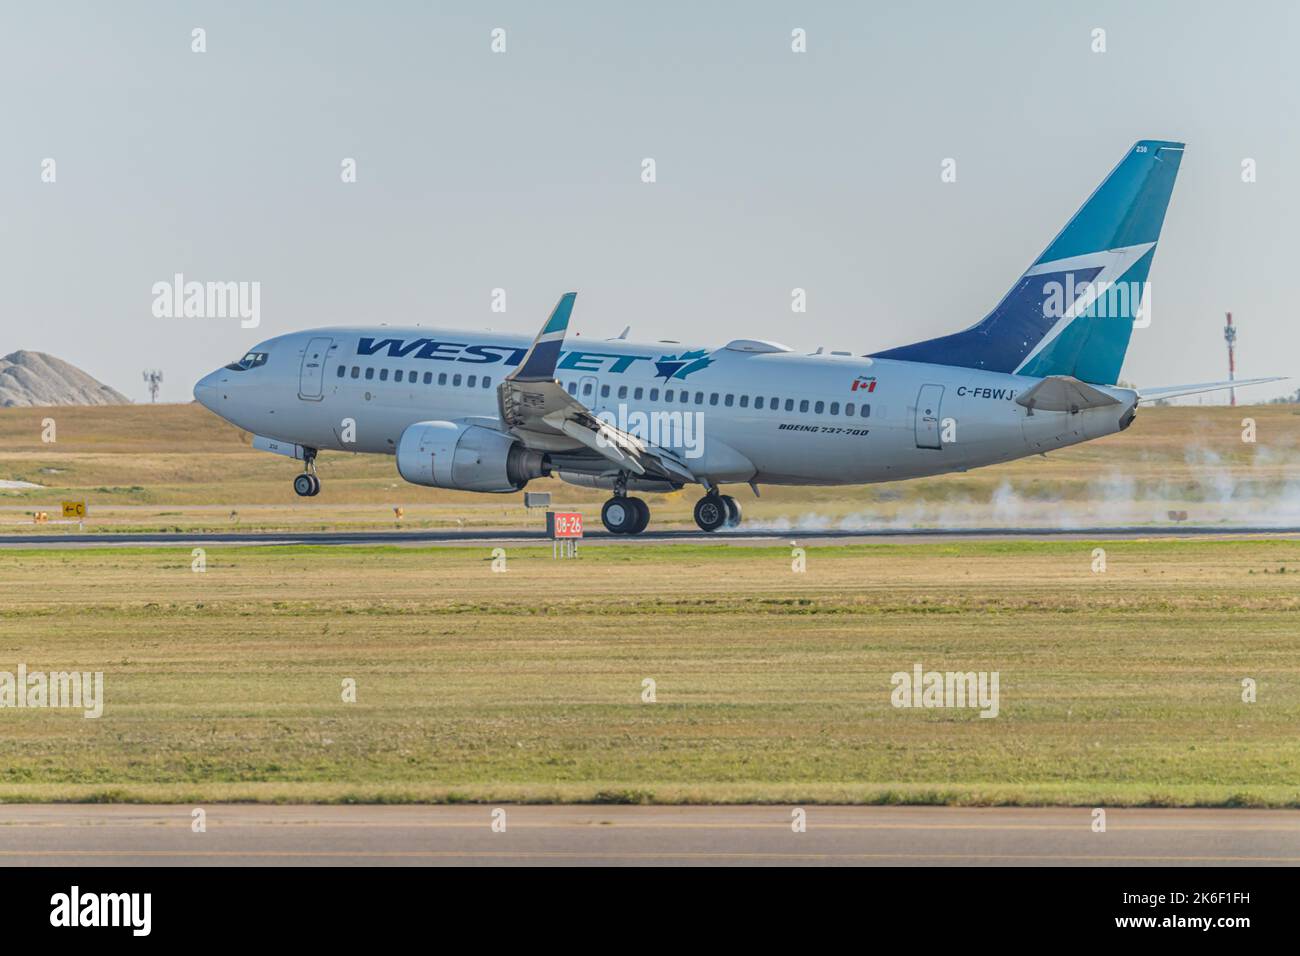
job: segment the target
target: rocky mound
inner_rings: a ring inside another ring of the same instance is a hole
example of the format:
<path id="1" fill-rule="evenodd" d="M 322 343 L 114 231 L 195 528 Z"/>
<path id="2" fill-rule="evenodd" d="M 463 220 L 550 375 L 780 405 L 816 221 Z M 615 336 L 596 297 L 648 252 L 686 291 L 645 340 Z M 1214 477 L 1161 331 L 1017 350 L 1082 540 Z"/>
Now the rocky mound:
<path id="1" fill-rule="evenodd" d="M 128 404 L 130 399 L 65 361 L 44 353 L 20 350 L 0 359 L 0 407 Z"/>

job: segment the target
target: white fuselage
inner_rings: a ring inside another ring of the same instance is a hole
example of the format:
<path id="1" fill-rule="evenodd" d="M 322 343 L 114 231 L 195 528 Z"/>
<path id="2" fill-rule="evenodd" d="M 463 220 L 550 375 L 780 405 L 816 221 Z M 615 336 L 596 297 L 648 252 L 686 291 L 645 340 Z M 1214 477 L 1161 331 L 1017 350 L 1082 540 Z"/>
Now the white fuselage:
<path id="1" fill-rule="evenodd" d="M 1119 403 L 1075 412 L 1029 410 L 1014 401 L 1040 379 L 966 368 L 831 354 L 802 354 L 747 341 L 709 350 L 673 342 L 639 343 L 569 337 L 555 377 L 591 410 L 618 423 L 639 413 L 691 413 L 702 431 L 688 463 L 693 474 L 706 481 L 822 485 L 881 482 L 964 470 L 1036 454 L 1114 433 L 1130 422 L 1138 396 L 1130 389 L 1103 386 Z M 255 347 L 263 363 L 243 370 L 223 368 L 205 377 L 195 388 L 196 398 L 223 418 L 257 435 L 310 448 L 392 454 L 407 426 L 429 420 L 499 422 L 497 384 L 522 361 L 531 339 L 520 335 L 445 329 L 379 327 L 317 329 L 280 336 Z M 557 471 L 582 471 L 582 461 L 557 462 Z M 608 473 L 607 463 L 593 463 L 594 473 Z"/>

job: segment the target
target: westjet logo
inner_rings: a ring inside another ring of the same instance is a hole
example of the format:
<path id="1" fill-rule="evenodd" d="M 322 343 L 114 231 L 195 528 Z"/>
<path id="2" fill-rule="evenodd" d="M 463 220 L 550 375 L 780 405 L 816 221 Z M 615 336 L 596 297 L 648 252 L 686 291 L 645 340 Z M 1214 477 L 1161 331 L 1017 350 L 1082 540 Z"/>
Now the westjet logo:
<path id="1" fill-rule="evenodd" d="M 707 367 L 712 361 L 704 350 L 684 351 L 680 356 L 674 355 L 665 355 L 655 362 L 657 377 L 661 377 L 666 382 L 676 379 L 684 379 L 691 373 Z"/>
<path id="2" fill-rule="evenodd" d="M 361 356 L 384 354 L 392 358 L 408 358 L 422 360 L 451 361 L 478 365 L 501 364 L 507 367 L 519 366 L 527 353 L 528 348 L 509 346 L 452 342 L 426 338 L 411 339 L 362 337 L 358 341 L 357 354 Z M 635 363 L 652 361 L 650 355 L 632 355 L 574 349 L 563 350 L 556 370 L 597 373 L 626 373 Z M 684 369 L 681 374 L 685 374 L 692 369 Z"/>

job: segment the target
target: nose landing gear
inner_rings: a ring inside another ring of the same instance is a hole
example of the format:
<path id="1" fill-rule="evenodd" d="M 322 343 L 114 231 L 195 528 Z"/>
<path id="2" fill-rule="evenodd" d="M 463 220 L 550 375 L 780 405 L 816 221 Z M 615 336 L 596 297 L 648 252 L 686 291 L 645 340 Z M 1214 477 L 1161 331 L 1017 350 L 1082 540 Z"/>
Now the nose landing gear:
<path id="1" fill-rule="evenodd" d="M 315 461 L 316 453 L 314 449 L 306 449 L 304 461 L 304 472 L 295 478 L 293 484 L 295 493 L 301 497 L 313 497 L 319 494 L 321 487 L 321 482 L 316 474 Z"/>

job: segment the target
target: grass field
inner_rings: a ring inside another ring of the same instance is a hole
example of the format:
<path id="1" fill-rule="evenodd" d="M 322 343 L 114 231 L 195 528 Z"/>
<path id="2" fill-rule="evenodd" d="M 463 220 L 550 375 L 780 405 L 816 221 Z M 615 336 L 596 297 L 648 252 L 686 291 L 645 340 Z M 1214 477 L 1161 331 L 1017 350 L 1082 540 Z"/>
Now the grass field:
<path id="1" fill-rule="evenodd" d="M 790 549 L 676 545 L 587 548 L 576 562 L 552 561 L 549 548 L 509 550 L 506 573 L 493 573 L 487 548 L 212 548 L 205 573 L 193 573 L 189 549 L 0 551 L 0 670 L 103 670 L 106 703 L 98 721 L 67 711 L 0 709 L 0 800 L 537 801 L 879 802 L 1118 805 L 1300 806 L 1300 541 L 1179 541 L 1106 542 L 1107 571 L 1092 573 L 1094 543 L 1069 541 L 811 547 L 804 574 L 792 573 Z M 983 720 L 972 710 L 893 708 L 890 675 L 920 662 L 926 669 L 1000 672 L 1000 715 Z M 1242 701 L 1242 679 L 1258 681 L 1258 701 Z M 641 701 L 645 678 L 656 681 L 656 702 Z M 357 702 L 343 702 L 342 684 L 356 680 Z"/>
<path id="2" fill-rule="evenodd" d="M 251 450 L 248 437 L 198 405 L 0 410 L 0 480 L 26 481 L 43 487 L 0 491 L 0 533 L 66 532 L 65 524 L 33 525 L 33 511 L 58 513 L 61 499 L 86 500 L 90 511 L 87 531 L 374 529 L 399 525 L 393 509 L 402 507 L 401 526 L 413 528 L 540 528 L 542 517 L 524 513 L 521 495 L 474 495 L 412 486 L 398 478 L 392 457 L 323 453 L 319 462 L 325 490 L 310 502 L 294 497 L 290 482 L 299 465 L 288 459 Z M 749 526 L 790 529 L 987 525 L 1101 526 L 1119 524 L 1168 525 L 1168 511 L 1186 511 L 1191 523 L 1300 524 L 1300 408 L 1292 405 L 1242 407 L 1144 407 L 1130 430 L 1093 443 L 959 475 L 883 485 L 833 488 L 764 488 L 761 500 L 742 487 L 737 492 Z M 656 527 L 690 526 L 696 491 L 690 489 L 670 495 L 649 495 Z M 541 479 L 528 490 L 553 491 L 555 503 L 578 508 L 594 521 L 607 494 Z M 1256 420 L 1256 442 L 1242 442 L 1242 419 Z M 56 442 L 42 442 L 43 420 L 54 419 Z"/>

